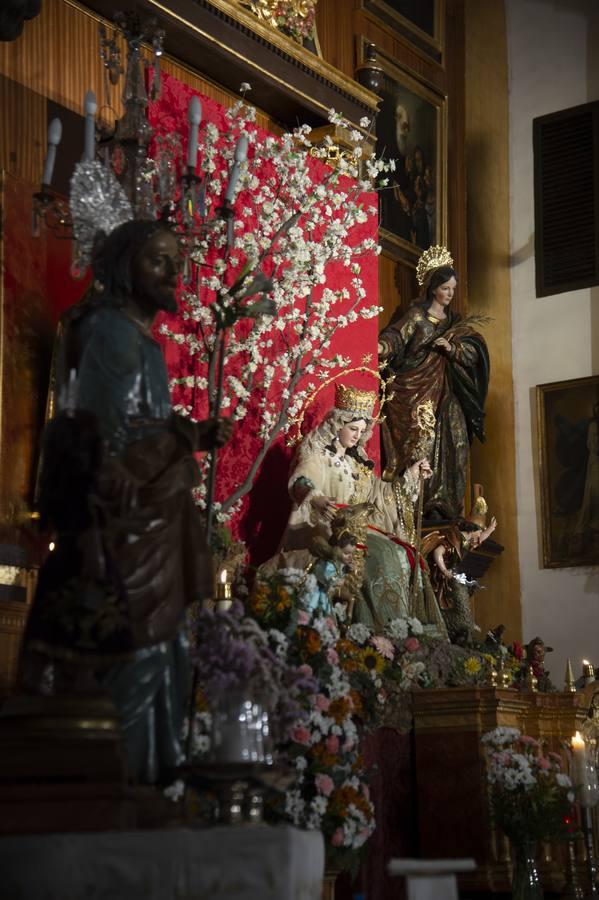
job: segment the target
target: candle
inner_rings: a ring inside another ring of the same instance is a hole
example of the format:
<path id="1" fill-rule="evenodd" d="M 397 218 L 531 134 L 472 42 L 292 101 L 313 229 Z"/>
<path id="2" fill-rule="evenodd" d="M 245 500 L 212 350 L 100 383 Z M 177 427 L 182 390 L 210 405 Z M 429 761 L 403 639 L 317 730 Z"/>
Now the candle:
<path id="1" fill-rule="evenodd" d="M 578 730 L 571 740 L 572 762 L 572 779 L 575 785 L 580 785 L 585 789 L 587 781 L 586 748 L 585 742 Z"/>
<path id="2" fill-rule="evenodd" d="M 216 608 L 220 610 L 225 611 L 229 609 L 232 603 L 232 586 L 227 580 L 227 570 L 223 568 L 216 586 Z"/>
<path id="3" fill-rule="evenodd" d="M 198 146 L 198 137 L 199 127 L 202 117 L 202 109 L 200 101 L 197 96 L 193 96 L 190 101 L 188 109 L 189 134 L 188 136 L 187 165 L 189 169 L 194 170 L 197 162 Z"/>
<path id="4" fill-rule="evenodd" d="M 62 134 L 62 124 L 60 119 L 54 118 L 50 123 L 48 128 L 47 145 L 47 150 L 42 180 L 42 184 L 46 186 L 50 186 L 52 179 L 56 156 L 56 149 L 61 140 Z"/>
<path id="5" fill-rule="evenodd" d="M 231 169 L 229 180 L 225 197 L 225 201 L 229 203 L 233 202 L 234 196 L 241 169 L 241 165 L 247 158 L 248 140 L 246 135 L 241 135 L 236 145 L 234 157 L 234 163 Z"/>
<path id="6" fill-rule="evenodd" d="M 95 116 L 97 109 L 97 104 L 95 95 L 92 90 L 88 90 L 84 99 L 85 123 L 84 152 L 84 161 L 93 161 L 95 157 Z"/>

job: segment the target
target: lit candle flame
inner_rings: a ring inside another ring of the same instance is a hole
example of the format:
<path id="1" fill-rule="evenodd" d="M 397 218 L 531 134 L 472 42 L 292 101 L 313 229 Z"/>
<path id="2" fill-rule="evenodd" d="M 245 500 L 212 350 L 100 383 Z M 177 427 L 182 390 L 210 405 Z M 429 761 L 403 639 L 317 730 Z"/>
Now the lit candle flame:
<path id="1" fill-rule="evenodd" d="M 226 584 L 227 582 L 227 570 L 223 569 L 220 576 L 221 584 Z"/>
<path id="2" fill-rule="evenodd" d="M 571 745 L 573 749 L 583 749 L 585 746 L 585 742 L 582 736 L 578 730 L 575 734 L 571 740 Z"/>

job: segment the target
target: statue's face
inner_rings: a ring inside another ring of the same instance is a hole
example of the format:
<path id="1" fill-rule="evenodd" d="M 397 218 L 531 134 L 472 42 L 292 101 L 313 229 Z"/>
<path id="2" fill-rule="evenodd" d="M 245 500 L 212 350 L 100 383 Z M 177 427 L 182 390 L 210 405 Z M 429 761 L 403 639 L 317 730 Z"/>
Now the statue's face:
<path id="1" fill-rule="evenodd" d="M 349 544 L 341 549 L 340 554 L 342 562 L 347 566 L 351 566 L 354 556 L 356 549 L 356 544 Z"/>
<path id="2" fill-rule="evenodd" d="M 456 279 L 452 276 L 449 280 L 436 287 L 432 293 L 433 298 L 437 303 L 443 307 L 448 307 L 453 298 L 457 285 Z"/>
<path id="3" fill-rule="evenodd" d="M 177 240 L 173 234 L 166 230 L 161 229 L 151 236 L 132 262 L 131 270 L 133 293 L 145 306 L 154 311 L 163 310 L 169 312 L 177 312 L 176 292 L 181 264 L 181 259 Z"/>
<path id="4" fill-rule="evenodd" d="M 367 426 L 365 420 L 361 419 L 349 423 L 341 428 L 338 433 L 337 438 L 338 442 L 342 448 L 347 449 L 356 446 L 364 434 Z"/>

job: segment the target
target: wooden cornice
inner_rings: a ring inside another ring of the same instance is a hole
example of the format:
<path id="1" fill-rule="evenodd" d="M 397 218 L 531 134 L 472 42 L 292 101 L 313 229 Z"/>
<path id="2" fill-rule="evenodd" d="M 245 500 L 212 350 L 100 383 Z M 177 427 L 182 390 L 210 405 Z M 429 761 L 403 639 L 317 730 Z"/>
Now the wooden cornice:
<path id="1" fill-rule="evenodd" d="M 222 87 L 237 92 L 242 81 L 252 85 L 251 102 L 287 127 L 304 122 L 316 127 L 327 122 L 328 110 L 332 108 L 341 113 L 355 126 L 363 116 L 372 117 L 379 101 L 378 97 L 307 49 L 301 46 L 230 0 L 121 0 L 85 0 L 85 6 L 112 21 L 116 9 L 136 10 L 141 17 L 155 15 L 166 32 L 165 50 L 169 55 Z"/>

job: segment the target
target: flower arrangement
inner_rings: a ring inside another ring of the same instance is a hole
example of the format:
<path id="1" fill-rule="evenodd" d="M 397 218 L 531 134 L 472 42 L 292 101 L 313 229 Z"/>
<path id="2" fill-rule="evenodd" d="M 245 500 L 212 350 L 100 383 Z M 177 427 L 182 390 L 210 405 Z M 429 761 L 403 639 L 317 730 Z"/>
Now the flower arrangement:
<path id="1" fill-rule="evenodd" d="M 486 750 L 488 767 L 487 777 L 490 784 L 494 819 L 514 843 L 519 844 L 529 841 L 567 839 L 570 835 L 568 825 L 572 818 L 572 808 L 574 797 L 571 779 L 562 770 L 563 763 L 559 754 L 547 752 L 544 744 L 514 728 L 499 727 L 481 737 Z"/>
<path id="2" fill-rule="evenodd" d="M 216 414 L 217 387 L 222 377 L 222 409 L 240 423 L 245 420 L 253 441 L 241 472 L 238 458 L 236 476 L 215 507 L 219 520 L 228 521 L 250 489 L 269 448 L 288 427 L 318 383 L 339 367 L 347 367 L 351 360 L 331 349 L 336 333 L 352 324 L 378 315 L 379 305 L 368 303 L 362 268 L 378 255 L 376 201 L 372 186 L 391 165 L 363 152 L 364 133 L 348 126 L 354 148 L 350 158 L 341 160 L 335 169 L 326 165 L 327 147 L 313 147 L 309 140 L 310 126 L 304 125 L 277 138 L 255 127 L 256 110 L 242 99 L 216 121 L 202 123 L 197 169 L 207 226 L 188 246 L 191 267 L 177 318 L 161 325 L 161 334 L 179 347 L 180 367 L 171 382 L 175 409 L 194 418 L 204 417 L 207 397 L 210 415 Z M 195 496 L 200 506 L 205 506 L 205 480 Z M 342 119 L 332 111 L 331 120 L 338 124 Z"/>
<path id="3" fill-rule="evenodd" d="M 207 750 L 206 735 L 210 720 L 210 709 L 230 693 L 242 691 L 261 700 L 269 711 L 272 729 L 279 742 L 288 740 L 292 729 L 306 716 L 310 697 L 316 692 L 317 682 L 306 668 L 301 668 L 288 662 L 288 640 L 285 635 L 275 629 L 266 630 L 260 627 L 254 618 L 246 616 L 243 605 L 236 601 L 228 611 L 202 609 L 196 616 L 194 664 L 197 670 L 199 692 L 194 743 L 197 751 Z"/>

